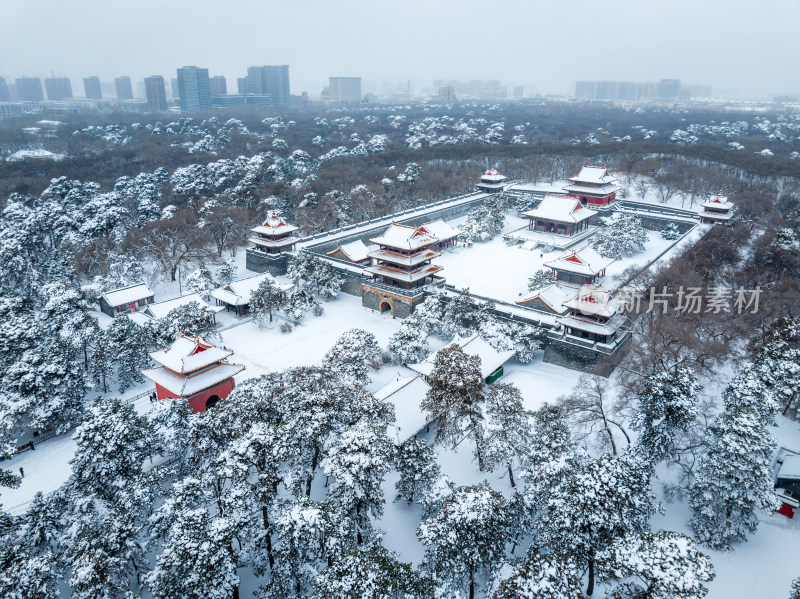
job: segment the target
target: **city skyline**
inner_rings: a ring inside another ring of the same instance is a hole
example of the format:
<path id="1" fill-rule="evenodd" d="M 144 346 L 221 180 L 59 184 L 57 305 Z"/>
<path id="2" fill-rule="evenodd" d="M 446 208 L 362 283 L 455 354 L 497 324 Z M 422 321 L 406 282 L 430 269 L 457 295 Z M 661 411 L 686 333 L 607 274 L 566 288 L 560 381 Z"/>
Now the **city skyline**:
<path id="1" fill-rule="evenodd" d="M 135 6 L 111 6 L 91 0 L 78 7 L 52 5 L 53 18 L 43 22 L 36 8 L 17 0 L 9 0 L 0 30 L 0 51 L 16 60 L 2 66 L 7 81 L 23 76 L 66 76 L 75 82 L 94 74 L 106 82 L 124 74 L 139 82 L 155 72 L 169 80 L 180 66 L 196 64 L 232 82 L 245 75 L 247 67 L 254 64 L 288 64 L 292 70 L 291 93 L 318 95 L 331 76 L 359 76 L 366 82 L 405 81 L 427 84 L 435 79 L 492 79 L 538 91 L 567 94 L 576 80 L 656 81 L 670 78 L 758 96 L 800 91 L 800 82 L 784 76 L 793 70 L 800 52 L 791 42 L 794 23 L 800 21 L 800 3 L 778 0 L 764 7 L 739 0 L 720 7 L 684 1 L 644 8 L 638 3 L 620 0 L 612 6 L 580 1 L 563 6 L 526 5 L 495 9 L 499 21 L 494 28 L 484 28 L 485 5 L 471 1 L 430 5 L 414 0 L 393 14 L 360 0 L 331 5 L 313 0 L 296 5 L 283 2 L 241 4 L 248 17 L 233 22 L 230 9 L 210 4 L 199 12 L 183 0 L 163 6 L 147 0 Z M 158 13 L 161 25 L 182 24 L 155 44 L 143 44 L 140 33 L 150 27 L 152 15 Z M 265 22 L 270 22 L 278 9 L 286 26 L 272 29 L 269 36 L 258 35 Z M 414 41 L 399 51 L 403 35 Z M 110 23 L 125 20 L 125 28 L 110 27 Z M 74 32 L 92 30 L 92 36 L 74 36 Z"/>

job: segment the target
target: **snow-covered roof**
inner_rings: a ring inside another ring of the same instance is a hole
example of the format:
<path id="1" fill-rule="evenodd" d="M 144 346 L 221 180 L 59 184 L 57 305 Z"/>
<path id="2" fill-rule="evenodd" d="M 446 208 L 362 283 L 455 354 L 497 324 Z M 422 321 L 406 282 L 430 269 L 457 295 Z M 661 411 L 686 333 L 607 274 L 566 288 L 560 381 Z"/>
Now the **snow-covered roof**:
<path id="1" fill-rule="evenodd" d="M 577 176 L 568 178 L 569 180 L 575 183 L 580 183 L 598 185 L 603 185 L 616 182 L 617 178 L 614 176 L 609 174 L 606 166 L 595 166 L 587 164 L 583 165 L 580 172 Z"/>
<path id="2" fill-rule="evenodd" d="M 398 268 L 393 268 L 383 265 L 374 265 L 365 268 L 364 272 L 410 283 L 412 283 L 443 270 L 441 266 L 430 264 L 412 271 L 405 271 Z"/>
<path id="3" fill-rule="evenodd" d="M 555 313 L 562 314 L 567 311 L 563 304 L 573 298 L 576 294 L 575 288 L 555 283 L 553 283 L 542 288 L 533 291 L 515 303 L 519 305 L 525 305 L 538 299 Z"/>
<path id="4" fill-rule="evenodd" d="M 507 177 L 500 174 L 495 168 L 489 168 L 484 174 L 481 178 L 481 181 L 493 183 L 498 183 L 503 181 L 507 179 Z"/>
<path id="5" fill-rule="evenodd" d="M 729 202 L 727 196 L 722 196 L 721 193 L 711 197 L 702 205 L 704 209 L 708 209 L 723 210 L 727 211 L 733 208 L 733 204 Z"/>
<path id="6" fill-rule="evenodd" d="M 421 225 L 420 225 L 419 229 L 427 232 L 435 236 L 440 241 L 446 241 L 458 237 L 462 232 L 458 229 L 453 227 L 441 218 Z"/>
<path id="7" fill-rule="evenodd" d="M 268 217 L 262 224 L 250 230 L 261 235 L 273 236 L 282 235 L 299 230 L 299 227 L 289 224 L 281 217 L 277 213 L 273 212 Z"/>
<path id="8" fill-rule="evenodd" d="M 543 266 L 556 270 L 591 276 L 597 275 L 615 261 L 615 259 L 604 257 L 589 246 L 584 246 L 576 250 L 572 250 L 554 260 L 544 263 Z"/>
<path id="9" fill-rule="evenodd" d="M 198 303 L 201 307 L 205 307 L 215 312 L 219 312 L 225 309 L 223 306 L 209 306 L 198 293 L 192 293 L 186 295 L 156 303 L 150 304 L 141 311 L 154 318 L 165 318 L 169 312 L 176 308 L 188 305 L 193 302 Z"/>
<path id="10" fill-rule="evenodd" d="M 611 335 L 621 327 L 624 319 L 620 314 L 606 322 L 602 323 L 578 316 L 570 315 L 558 317 L 557 322 L 567 327 L 573 328 L 595 334 L 602 335 Z"/>
<path id="11" fill-rule="evenodd" d="M 471 356 L 478 356 L 481 360 L 481 375 L 485 378 L 502 366 L 515 354 L 514 350 L 499 351 L 490 346 L 478 333 L 465 338 L 457 337 L 443 348 L 430 355 L 421 363 L 407 366 L 426 377 L 430 375 L 433 370 L 436 357 L 439 351 L 456 344 L 467 354 Z"/>
<path id="12" fill-rule="evenodd" d="M 618 185 L 607 184 L 602 186 L 588 186 L 577 184 L 573 184 L 563 187 L 564 190 L 570 193 L 578 195 L 586 195 L 602 197 L 609 195 L 621 189 Z"/>
<path id="13" fill-rule="evenodd" d="M 189 397 L 212 387 L 231 378 L 245 369 L 244 365 L 223 363 L 217 364 L 189 376 L 178 375 L 162 367 L 147 369 L 142 371 L 142 375 L 180 397 Z"/>
<path id="14" fill-rule="evenodd" d="M 40 148 L 39 149 L 27 150 L 20 150 L 12 154 L 6 158 L 7 161 L 12 162 L 20 161 L 31 158 L 34 159 L 50 159 L 58 161 L 64 158 L 64 154 L 53 153 Z"/>
<path id="15" fill-rule="evenodd" d="M 399 376 L 396 380 L 389 383 L 374 393 L 376 399 L 389 402 L 395 406 L 396 421 L 389 427 L 389 433 L 393 435 L 397 442 L 401 443 L 408 439 L 425 426 L 427 422 L 427 418 L 420 406 L 422 400 L 426 395 L 430 387 L 420 375 L 416 374 L 411 376 Z"/>
<path id="16" fill-rule="evenodd" d="M 533 219 L 540 219 L 565 223 L 579 223 L 594 216 L 597 212 L 583 206 L 580 201 L 572 197 L 548 194 L 546 194 L 537 207 L 529 211 L 524 212 L 523 216 Z"/>
<path id="17" fill-rule="evenodd" d="M 147 325 L 152 321 L 152 317 L 146 314 L 141 311 L 127 312 L 125 316 L 138 325 L 143 327 Z"/>
<path id="18" fill-rule="evenodd" d="M 582 285 L 577 295 L 564 303 L 566 307 L 572 309 L 577 310 L 582 314 L 609 318 L 618 312 L 618 302 L 611 296 L 610 292 L 599 285 Z"/>
<path id="19" fill-rule="evenodd" d="M 341 252 L 346 258 L 352 262 L 360 262 L 367 259 L 369 250 L 362 240 L 357 240 L 352 242 L 338 246 L 337 249 L 327 253 L 328 256 L 335 257 L 335 254 Z"/>
<path id="20" fill-rule="evenodd" d="M 779 470 L 778 475 L 779 478 L 792 479 L 800 479 L 800 455 L 787 455 L 783 461 Z"/>
<path id="21" fill-rule="evenodd" d="M 300 240 L 300 237 L 293 235 L 289 235 L 287 236 L 273 239 L 265 237 L 259 237 L 259 236 L 248 238 L 249 241 L 257 245 L 269 248 L 275 248 L 286 247 L 294 244 Z M 251 229 L 255 231 L 257 229 Z"/>
<path id="22" fill-rule="evenodd" d="M 370 239 L 371 242 L 380 245 L 406 250 L 416 250 L 438 242 L 440 240 L 434 235 L 420 230 L 416 227 L 392 223 L 388 229 L 381 235 Z"/>
<path id="23" fill-rule="evenodd" d="M 183 374 L 191 373 L 210 365 L 221 361 L 234 353 L 230 350 L 219 348 L 207 342 L 200 336 L 188 336 L 180 332 L 170 348 L 149 353 L 152 359 L 173 372 Z"/>
<path id="24" fill-rule="evenodd" d="M 229 283 L 228 285 L 213 290 L 210 295 L 216 299 L 229 305 L 240 306 L 249 304 L 251 299 L 252 294 L 264 280 L 270 280 L 274 283 L 276 287 L 282 291 L 288 291 L 294 286 L 289 283 L 280 283 L 269 273 L 264 273 Z"/>
<path id="25" fill-rule="evenodd" d="M 101 297 L 112 307 L 124 305 L 145 298 L 154 297 L 154 293 L 150 289 L 146 283 L 140 283 L 105 292 Z"/>

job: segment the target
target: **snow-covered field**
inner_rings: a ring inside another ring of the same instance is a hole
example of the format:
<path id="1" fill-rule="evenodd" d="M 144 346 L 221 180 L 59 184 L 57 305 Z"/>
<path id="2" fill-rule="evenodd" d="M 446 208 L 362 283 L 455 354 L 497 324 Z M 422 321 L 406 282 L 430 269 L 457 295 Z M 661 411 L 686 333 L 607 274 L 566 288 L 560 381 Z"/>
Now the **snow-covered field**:
<path id="1" fill-rule="evenodd" d="M 566 251 L 559 250 L 543 253 L 541 249 L 527 250 L 519 246 L 508 246 L 500 234 L 490 241 L 475 242 L 472 247 L 459 246 L 445 251 L 434 262 L 444 267 L 442 274 L 448 283 L 455 285 L 457 289 L 469 289 L 471 293 L 507 302 L 514 302 L 527 293 L 528 278 L 543 267 L 544 263 L 555 259 Z M 648 230 L 648 240 L 643 251 L 616 261 L 607 270 L 605 283 L 610 284 L 609 280 L 634 265 L 643 266 L 676 243 L 662 238 L 658 232 Z M 506 216 L 506 225 L 502 234 L 527 226 L 528 221 L 509 212 Z M 570 249 L 577 249 L 591 243 L 589 238 Z M 449 224 L 456 226 L 466 219 L 456 219 Z"/>

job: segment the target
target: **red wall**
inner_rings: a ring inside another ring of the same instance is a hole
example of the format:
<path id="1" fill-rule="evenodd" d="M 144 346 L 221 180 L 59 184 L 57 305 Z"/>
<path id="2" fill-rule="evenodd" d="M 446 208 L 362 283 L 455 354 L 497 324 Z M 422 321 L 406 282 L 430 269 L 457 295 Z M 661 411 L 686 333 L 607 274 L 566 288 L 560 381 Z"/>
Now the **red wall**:
<path id="1" fill-rule="evenodd" d="M 599 198 L 588 196 L 582 196 L 571 193 L 566 194 L 569 196 L 579 199 L 583 197 L 586 197 L 588 205 L 605 205 L 610 203 L 614 201 L 616 196 L 616 192 L 604 197 Z"/>
<path id="2" fill-rule="evenodd" d="M 231 378 L 199 394 L 192 396 L 187 399 L 188 406 L 193 413 L 204 412 L 207 399 L 213 395 L 217 395 L 222 400 L 228 396 L 235 386 L 235 380 Z M 178 396 L 156 383 L 156 391 L 158 399 L 174 398 Z"/>

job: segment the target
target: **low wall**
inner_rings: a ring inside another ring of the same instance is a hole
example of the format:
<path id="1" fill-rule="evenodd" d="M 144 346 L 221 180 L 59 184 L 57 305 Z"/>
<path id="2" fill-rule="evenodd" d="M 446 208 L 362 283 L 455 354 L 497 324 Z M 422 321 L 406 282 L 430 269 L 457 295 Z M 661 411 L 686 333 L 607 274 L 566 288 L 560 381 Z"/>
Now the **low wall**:
<path id="1" fill-rule="evenodd" d="M 465 216 L 473 207 L 483 204 L 488 196 L 481 196 L 472 201 L 462 203 L 455 206 L 449 206 L 421 215 L 410 215 L 406 218 L 400 217 L 396 218 L 394 222 L 405 225 L 416 226 L 438 219 L 451 220 Z M 324 237 L 320 238 L 319 243 L 306 245 L 307 250 L 317 254 L 326 254 L 335 250 L 341 245 L 360 240 L 369 246 L 369 239 L 383 233 L 387 228 L 387 224 L 383 223 L 347 236 L 338 238 L 332 241 L 325 241 Z"/>
<path id="2" fill-rule="evenodd" d="M 286 253 L 276 254 L 267 254 L 251 248 L 246 249 L 246 269 L 254 272 L 261 273 L 268 272 L 274 276 L 286 274 L 289 260 L 290 254 Z"/>

